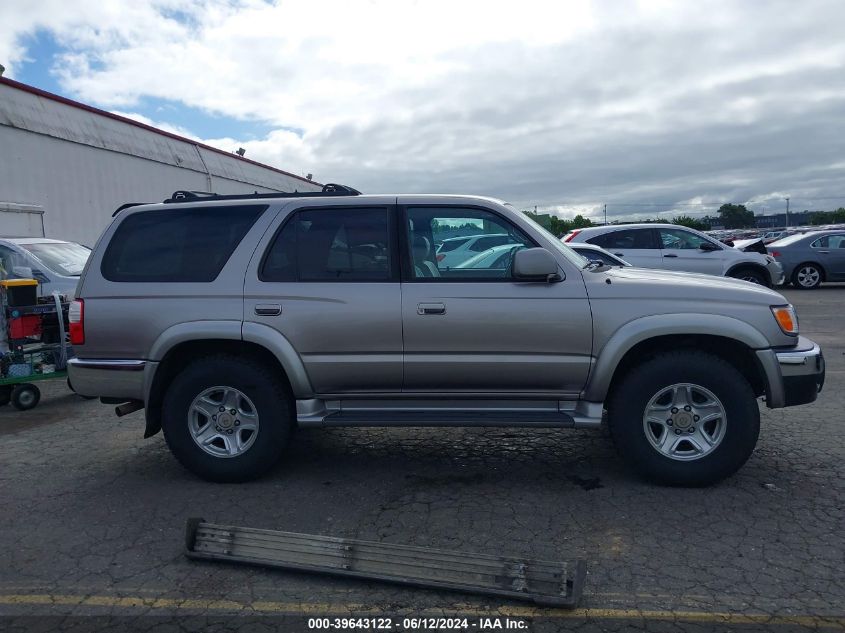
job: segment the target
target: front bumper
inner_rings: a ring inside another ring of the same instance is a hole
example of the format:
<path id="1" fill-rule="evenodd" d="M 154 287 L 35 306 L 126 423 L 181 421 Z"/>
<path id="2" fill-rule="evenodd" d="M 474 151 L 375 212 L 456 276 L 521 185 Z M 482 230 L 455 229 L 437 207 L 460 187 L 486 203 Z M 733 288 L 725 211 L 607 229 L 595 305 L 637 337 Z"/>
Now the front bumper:
<path id="1" fill-rule="evenodd" d="M 824 384 L 825 378 L 825 363 L 822 351 L 816 343 L 804 337 L 799 337 L 796 347 L 759 350 L 757 354 L 767 378 L 766 402 L 768 407 L 776 408 L 806 404 L 815 401 Z"/>
<path id="2" fill-rule="evenodd" d="M 783 267 L 780 262 L 775 260 L 768 263 L 766 267 L 770 277 L 772 285 L 772 287 L 783 285 L 785 282 L 785 276 Z"/>
<path id="3" fill-rule="evenodd" d="M 142 360 L 88 359 L 74 358 L 68 361 L 68 376 L 74 391 L 81 395 L 93 397 L 122 398 L 129 400 L 144 400 L 146 378 L 149 363 Z"/>

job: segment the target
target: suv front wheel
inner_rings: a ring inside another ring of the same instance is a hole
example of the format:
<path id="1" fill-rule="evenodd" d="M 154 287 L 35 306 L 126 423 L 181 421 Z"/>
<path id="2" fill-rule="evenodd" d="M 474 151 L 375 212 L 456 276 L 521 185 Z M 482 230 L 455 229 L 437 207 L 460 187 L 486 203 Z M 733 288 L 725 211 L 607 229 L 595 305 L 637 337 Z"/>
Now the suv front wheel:
<path id="1" fill-rule="evenodd" d="M 176 377 L 167 390 L 163 405 L 163 431 L 170 450 L 183 465 L 201 478 L 218 482 L 240 482 L 253 479 L 265 473 L 276 464 L 289 438 L 292 425 L 292 399 L 283 381 L 264 365 L 251 359 L 233 355 L 222 354 L 200 358 L 187 365 Z"/>
<path id="2" fill-rule="evenodd" d="M 707 353 L 694 351 L 679 351 L 659 355 L 630 371 L 614 391 L 608 405 L 609 427 L 618 451 L 629 464 L 648 479 L 665 485 L 702 486 L 713 484 L 733 474 L 747 461 L 756 444 L 759 431 L 759 410 L 753 390 L 743 375 L 731 364 Z"/>

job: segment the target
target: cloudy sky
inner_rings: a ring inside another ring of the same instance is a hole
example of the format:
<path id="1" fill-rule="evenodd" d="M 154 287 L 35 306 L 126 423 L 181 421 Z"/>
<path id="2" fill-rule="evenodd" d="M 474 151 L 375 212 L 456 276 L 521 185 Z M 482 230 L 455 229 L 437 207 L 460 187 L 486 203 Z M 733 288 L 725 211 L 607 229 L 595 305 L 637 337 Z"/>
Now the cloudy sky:
<path id="1" fill-rule="evenodd" d="M 598 217 L 605 202 L 610 216 L 625 218 L 683 213 L 702 215 L 726 201 L 747 203 L 757 212 L 782 211 L 789 195 L 792 210 L 845 207 L 845 3 L 841 1 L 655 0 L 513 2 L 444 0 L 326 1 L 188 0 L 0 0 L 0 59 L 8 77 L 200 139 L 228 151 L 243 146 L 249 157 L 321 181 L 345 182 L 367 192 L 454 192 L 487 194 L 568 217 L 578 212 Z"/>

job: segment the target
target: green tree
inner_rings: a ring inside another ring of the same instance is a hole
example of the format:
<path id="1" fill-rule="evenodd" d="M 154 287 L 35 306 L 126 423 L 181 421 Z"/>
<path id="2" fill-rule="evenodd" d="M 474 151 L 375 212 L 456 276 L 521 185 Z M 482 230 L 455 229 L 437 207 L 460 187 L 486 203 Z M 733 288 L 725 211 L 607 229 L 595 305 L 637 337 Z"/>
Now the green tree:
<path id="1" fill-rule="evenodd" d="M 755 218 L 753 212 L 749 211 L 743 204 L 737 205 L 728 203 L 723 205 L 719 208 L 718 212 L 725 227 L 729 229 L 748 228 L 755 226 Z"/>
<path id="2" fill-rule="evenodd" d="M 702 231 L 710 230 L 710 223 L 684 215 L 683 215 L 672 218 L 671 223 L 674 224 L 683 226 Z"/>
<path id="3" fill-rule="evenodd" d="M 840 207 L 834 211 L 826 212 L 822 211 L 813 213 L 810 215 L 809 222 L 812 225 L 818 225 L 842 223 L 845 222 L 845 208 Z"/>
<path id="4" fill-rule="evenodd" d="M 530 217 L 536 222 L 548 230 L 554 235 L 561 236 L 576 228 L 585 228 L 595 225 L 589 218 L 585 218 L 581 215 L 576 215 L 572 220 L 564 219 L 552 214 L 538 214 L 528 211 L 523 212 Z"/>

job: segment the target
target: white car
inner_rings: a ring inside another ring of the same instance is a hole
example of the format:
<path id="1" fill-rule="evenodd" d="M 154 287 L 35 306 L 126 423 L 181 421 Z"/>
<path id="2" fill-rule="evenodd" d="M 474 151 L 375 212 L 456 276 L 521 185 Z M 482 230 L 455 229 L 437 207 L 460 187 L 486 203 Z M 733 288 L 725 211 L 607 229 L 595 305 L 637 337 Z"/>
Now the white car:
<path id="1" fill-rule="evenodd" d="M 611 266 L 629 267 L 633 265 L 623 259 L 596 245 L 588 243 L 578 243 L 570 242 L 567 245 L 580 255 L 591 261 L 598 261 L 604 264 Z"/>
<path id="2" fill-rule="evenodd" d="M 726 245 L 696 230 L 673 224 L 648 223 L 642 224 L 610 225 L 573 230 L 564 237 L 564 242 L 571 243 L 584 242 L 600 246 L 637 267 L 674 270 L 732 277 L 771 287 L 784 283 L 783 268 L 771 256 L 753 252 L 746 252 Z"/>
<path id="3" fill-rule="evenodd" d="M 448 268 L 454 268 L 473 257 L 493 247 L 515 242 L 510 235 L 504 233 L 486 234 L 456 237 L 446 239 L 437 247 L 436 256 L 438 267 L 442 270 Z"/>
<path id="4" fill-rule="evenodd" d="M 0 237 L 0 274 L 12 278 L 32 277 L 38 281 L 38 296 L 49 297 L 54 290 L 72 299 L 80 276 L 92 249 L 77 243 L 45 238 L 26 238 Z"/>
<path id="5" fill-rule="evenodd" d="M 474 256 L 458 265 L 454 268 L 460 269 L 477 268 L 503 270 L 507 270 L 510 266 L 515 250 L 525 247 L 523 244 L 516 244 L 511 243 L 502 245 L 495 246 Z"/>

